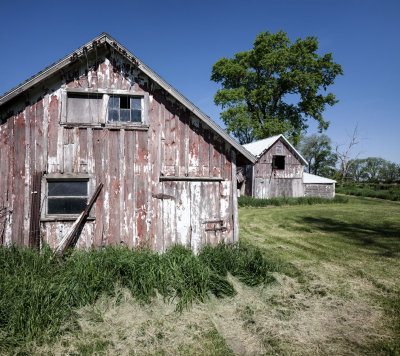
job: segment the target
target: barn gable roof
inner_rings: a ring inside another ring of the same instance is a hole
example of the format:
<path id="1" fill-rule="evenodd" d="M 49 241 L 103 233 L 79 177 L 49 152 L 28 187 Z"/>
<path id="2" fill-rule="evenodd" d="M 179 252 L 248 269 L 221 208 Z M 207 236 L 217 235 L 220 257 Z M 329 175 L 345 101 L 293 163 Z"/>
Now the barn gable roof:
<path id="1" fill-rule="evenodd" d="M 243 147 L 255 156 L 257 160 L 273 145 L 280 139 L 286 146 L 297 158 L 302 164 L 308 166 L 308 163 L 302 156 L 286 138 L 281 134 L 274 136 L 264 139 L 247 144 L 243 145 Z"/>
<path id="2" fill-rule="evenodd" d="M 216 123 L 207 115 L 197 107 L 162 78 L 133 54 L 108 34 L 103 32 L 102 34 L 65 57 L 41 71 L 16 87 L 7 92 L 0 97 L 0 107 L 43 80 L 49 77 L 53 74 L 61 70 L 72 62 L 91 51 L 97 46 L 104 44 L 108 44 L 131 62 L 136 65 L 138 69 L 144 73 L 185 107 L 199 118 L 233 147 L 248 161 L 255 164 L 256 158 L 247 150 L 229 135 Z"/>

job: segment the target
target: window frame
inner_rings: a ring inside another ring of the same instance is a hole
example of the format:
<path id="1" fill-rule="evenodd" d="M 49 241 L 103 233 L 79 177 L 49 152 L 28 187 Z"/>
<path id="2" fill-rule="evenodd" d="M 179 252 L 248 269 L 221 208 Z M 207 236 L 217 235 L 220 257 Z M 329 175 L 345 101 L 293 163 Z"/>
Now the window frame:
<path id="1" fill-rule="evenodd" d="M 149 126 L 149 94 L 146 92 L 132 90 L 108 89 L 74 88 L 64 88 L 61 93 L 61 103 L 62 101 L 60 124 L 66 126 L 95 127 L 128 128 L 142 130 L 148 130 Z M 83 95 L 87 94 L 92 96 L 95 95 L 102 96 L 98 120 L 97 122 L 68 122 L 67 114 L 68 94 Z M 108 104 L 111 96 L 119 96 L 138 97 L 142 99 L 142 118 L 141 122 L 108 121 Z"/>
<path id="2" fill-rule="evenodd" d="M 89 202 L 94 191 L 94 179 L 93 175 L 80 173 L 76 173 L 63 174 L 56 173 L 52 174 L 48 174 L 43 176 L 42 181 L 42 198 L 43 204 L 41 210 L 41 221 L 75 221 L 79 217 L 80 213 L 74 214 L 48 214 L 48 202 L 49 198 L 48 189 L 48 182 L 55 182 L 78 181 L 87 181 L 87 202 Z M 88 219 L 93 221 L 95 219 L 94 208 L 92 208 L 89 214 Z"/>
<path id="3" fill-rule="evenodd" d="M 143 122 L 144 108 L 144 103 L 143 96 L 132 95 L 118 94 L 110 94 L 109 97 L 108 101 L 107 110 L 106 120 L 107 124 L 115 124 L 119 125 L 132 124 L 140 124 Z M 136 121 L 121 121 L 121 110 L 129 110 L 130 115 L 131 115 L 133 108 L 129 107 L 130 108 L 121 108 L 121 98 L 128 98 L 129 106 L 131 106 L 131 100 L 129 100 L 133 98 L 138 99 L 140 99 L 140 114 L 141 120 L 140 122 Z M 118 112 L 118 116 L 119 120 L 113 121 L 115 120 L 109 120 L 109 116 L 110 100 L 112 98 L 117 98 L 119 103 Z"/>

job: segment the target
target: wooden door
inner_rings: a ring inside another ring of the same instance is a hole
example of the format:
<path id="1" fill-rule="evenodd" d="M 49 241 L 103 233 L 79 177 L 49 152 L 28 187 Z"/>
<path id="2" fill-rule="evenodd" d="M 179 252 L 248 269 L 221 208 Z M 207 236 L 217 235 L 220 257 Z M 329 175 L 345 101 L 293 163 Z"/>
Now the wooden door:
<path id="1" fill-rule="evenodd" d="M 233 236 L 232 229 L 232 208 L 230 203 L 231 191 L 231 182 L 226 181 L 222 182 L 178 181 L 163 181 L 163 236 L 165 249 L 172 244 L 181 244 L 191 248 L 196 253 L 200 250 L 203 245 L 208 244 L 214 245 L 221 241 L 232 241 Z"/>

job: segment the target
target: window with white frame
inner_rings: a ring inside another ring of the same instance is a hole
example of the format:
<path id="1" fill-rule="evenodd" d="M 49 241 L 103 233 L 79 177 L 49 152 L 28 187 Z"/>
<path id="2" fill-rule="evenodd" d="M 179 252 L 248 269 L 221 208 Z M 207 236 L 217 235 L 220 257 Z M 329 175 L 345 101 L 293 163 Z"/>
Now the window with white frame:
<path id="1" fill-rule="evenodd" d="M 142 122 L 142 103 L 143 99 L 140 97 L 131 96 L 123 95 L 111 95 L 108 102 L 108 122 Z"/>
<path id="2" fill-rule="evenodd" d="M 134 92 L 125 90 L 109 89 L 96 89 L 68 88 L 63 91 L 61 123 L 63 124 L 99 126 L 100 125 L 123 126 L 128 125 L 141 126 L 147 124 L 147 117 L 146 112 L 148 97 L 148 93 Z"/>

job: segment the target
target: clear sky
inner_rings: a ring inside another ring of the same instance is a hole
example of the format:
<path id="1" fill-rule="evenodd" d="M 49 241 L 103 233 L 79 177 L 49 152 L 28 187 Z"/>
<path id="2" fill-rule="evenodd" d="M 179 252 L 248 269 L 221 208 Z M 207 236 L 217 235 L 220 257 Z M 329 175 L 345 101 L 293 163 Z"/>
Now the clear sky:
<path id="1" fill-rule="evenodd" d="M 57 61 L 103 32 L 107 32 L 144 62 L 223 127 L 223 123 L 219 119 L 220 109 L 213 104 L 213 97 L 219 85 L 210 81 L 212 64 L 222 57 L 231 57 L 234 53 L 251 49 L 255 37 L 261 30 L 275 32 L 281 29 L 293 40 L 311 35 L 317 36 L 320 44 L 319 54 L 332 52 L 334 60 L 342 65 L 344 73 L 329 90 L 341 101 L 325 111 L 324 119 L 331 121 L 327 133 L 335 144 L 346 143 L 357 122 L 362 141 L 353 151 L 363 157 L 381 157 L 400 164 L 400 0 L 298 0 L 238 1 L 234 0 L 168 1 L 83 1 L 12 1 L 4 0 L 0 6 L 0 38 L 2 43 L 0 61 L 0 95 L 16 86 L 45 67 Z M 316 125 L 311 122 L 307 135 L 316 132 Z"/>

